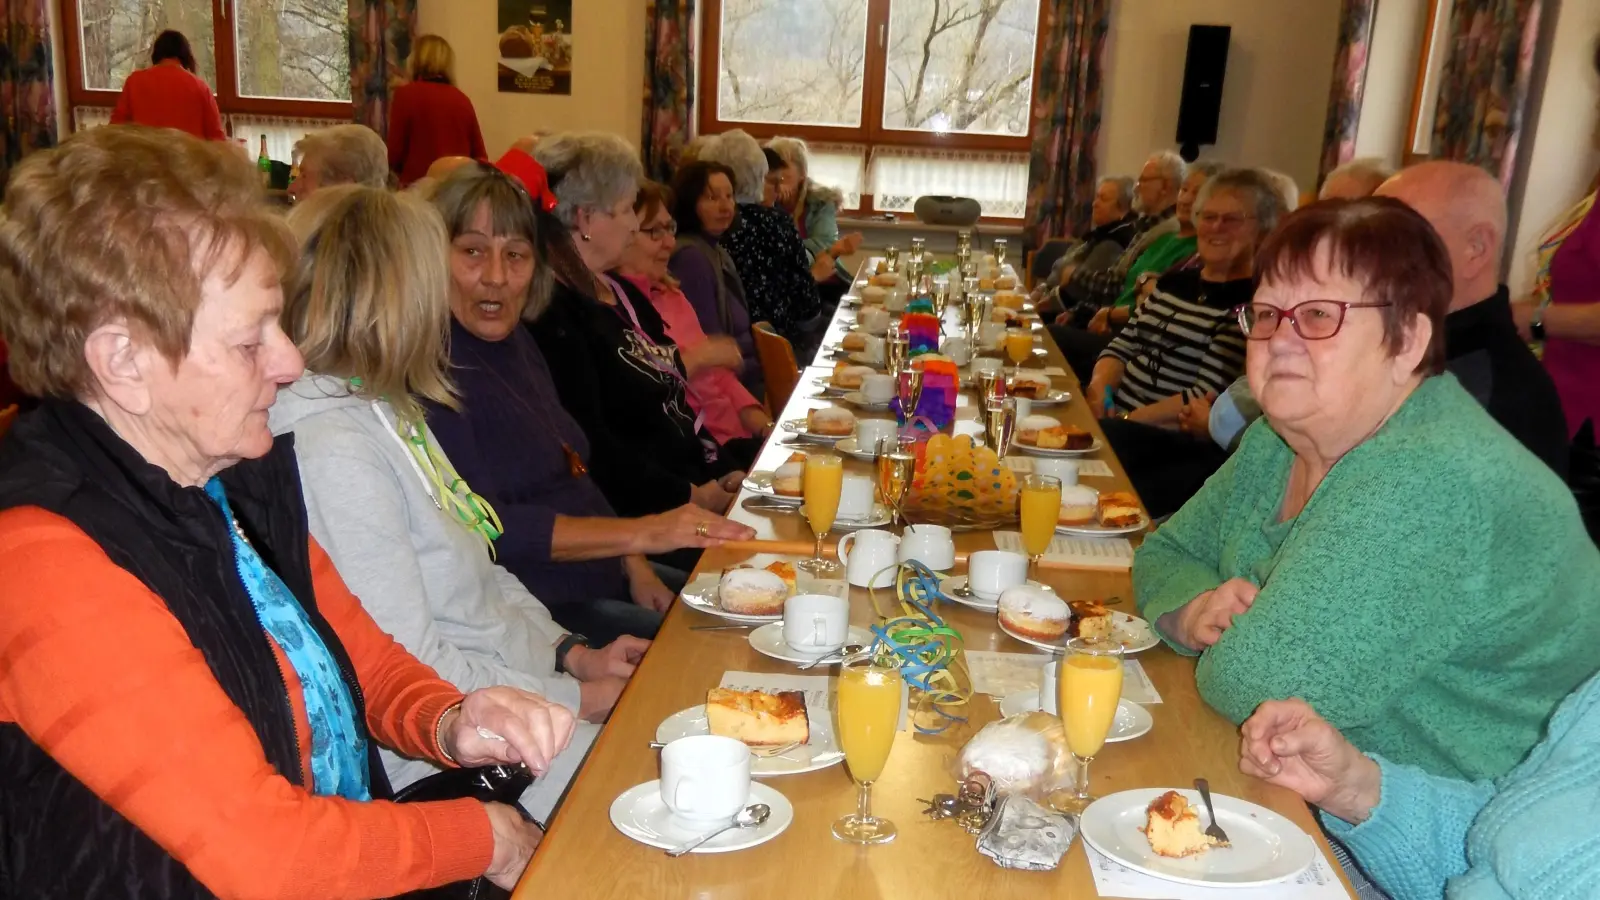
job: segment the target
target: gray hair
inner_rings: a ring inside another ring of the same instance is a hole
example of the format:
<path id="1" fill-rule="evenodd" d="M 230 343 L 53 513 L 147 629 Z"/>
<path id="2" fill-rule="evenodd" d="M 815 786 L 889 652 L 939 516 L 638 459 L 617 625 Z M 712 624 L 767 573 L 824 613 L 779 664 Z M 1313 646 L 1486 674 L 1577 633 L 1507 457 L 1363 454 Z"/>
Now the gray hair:
<path id="1" fill-rule="evenodd" d="M 1284 203 L 1286 212 L 1292 212 L 1300 206 L 1300 191 L 1297 181 L 1291 176 L 1277 170 L 1262 168 L 1261 171 L 1276 182 Z"/>
<path id="2" fill-rule="evenodd" d="M 543 138 L 534 149 L 533 156 L 547 171 L 551 187 L 558 201 L 554 214 L 567 229 L 576 229 L 579 209 L 607 211 L 625 200 L 632 202 L 645 173 L 636 151 L 621 137 L 607 132 L 566 132 Z"/>
<path id="3" fill-rule="evenodd" d="M 1253 208 L 1258 228 L 1258 234 L 1264 236 L 1275 229 L 1279 220 L 1287 213 L 1280 182 L 1274 174 L 1255 168 L 1228 169 L 1210 178 L 1197 195 L 1195 205 L 1196 221 L 1216 191 L 1233 191 L 1245 196 L 1247 206 Z"/>
<path id="4" fill-rule="evenodd" d="M 1195 162 L 1188 165 L 1184 176 L 1185 180 L 1197 173 L 1204 174 L 1208 180 L 1212 177 L 1230 168 L 1226 163 L 1218 160 L 1205 160 Z"/>
<path id="5" fill-rule="evenodd" d="M 1355 178 L 1370 186 L 1369 194 L 1376 191 L 1377 187 L 1396 174 L 1396 169 L 1382 158 L 1376 157 L 1356 158 L 1329 171 L 1322 184 L 1323 190 L 1337 178 L 1346 177 Z"/>
<path id="6" fill-rule="evenodd" d="M 303 166 L 307 160 L 315 160 L 323 185 L 354 184 L 377 188 L 388 188 L 390 172 L 387 148 L 382 138 L 372 129 L 360 124 L 343 124 L 326 128 L 307 134 L 294 145 L 293 152 L 299 155 Z"/>
<path id="7" fill-rule="evenodd" d="M 1186 177 L 1187 165 L 1181 156 L 1175 151 L 1167 150 L 1154 153 L 1148 158 L 1147 163 L 1152 162 L 1156 163 L 1164 178 L 1176 189 Z"/>
<path id="8" fill-rule="evenodd" d="M 1097 184 L 1097 190 L 1100 185 L 1112 184 L 1116 190 L 1118 207 L 1124 210 L 1128 210 L 1132 208 L 1135 179 L 1129 176 L 1107 176 L 1101 178 Z"/>
<path id="9" fill-rule="evenodd" d="M 721 134 L 701 151 L 699 159 L 723 164 L 734 172 L 734 185 L 735 198 L 738 203 L 760 203 L 768 166 L 762 149 L 755 139 L 743 130 L 735 129 Z"/>
<path id="10" fill-rule="evenodd" d="M 801 181 L 809 177 L 809 148 L 803 139 L 791 137 L 775 137 L 767 142 L 766 147 L 774 151 L 790 167 L 796 170 Z"/>

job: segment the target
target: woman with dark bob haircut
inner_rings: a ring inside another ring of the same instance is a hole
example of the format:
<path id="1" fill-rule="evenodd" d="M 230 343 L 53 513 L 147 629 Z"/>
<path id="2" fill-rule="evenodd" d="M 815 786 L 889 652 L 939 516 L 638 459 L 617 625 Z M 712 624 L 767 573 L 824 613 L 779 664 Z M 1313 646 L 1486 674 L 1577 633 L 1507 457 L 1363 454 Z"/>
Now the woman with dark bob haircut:
<path id="1" fill-rule="evenodd" d="M 1502 777 L 1534 747 L 1558 702 L 1593 673 L 1600 632 L 1600 552 L 1586 534 L 1572 496 L 1559 477 L 1498 424 L 1444 368 L 1443 323 L 1453 291 L 1447 251 L 1425 219 L 1397 200 L 1373 198 L 1316 203 L 1289 216 L 1261 248 L 1256 295 L 1237 312 L 1247 343 L 1246 378 L 1265 415 L 1248 429 L 1235 453 L 1189 502 L 1147 539 L 1136 555 L 1132 574 L 1139 607 L 1175 651 L 1198 656 L 1197 687 L 1207 702 L 1234 722 L 1243 722 L 1265 701 L 1300 696 L 1360 750 L 1438 777 L 1475 780 Z"/>
<path id="2" fill-rule="evenodd" d="M 670 188 L 674 201 L 670 213 L 677 224 L 677 245 L 668 267 L 695 311 L 705 335 L 728 335 L 737 342 L 744 360 L 739 379 L 753 393 L 760 397 L 763 381 L 755 352 L 745 291 L 736 265 L 720 243 L 721 236 L 730 228 L 736 216 L 732 170 L 719 162 L 694 161 L 680 167 Z"/>
<path id="3" fill-rule="evenodd" d="M 177 129 L 203 139 L 227 141 L 216 100 L 206 82 L 199 76 L 190 41 L 179 31 L 166 30 L 153 42 L 150 67 L 131 73 L 126 79 L 110 120 L 112 124 L 139 124 Z"/>

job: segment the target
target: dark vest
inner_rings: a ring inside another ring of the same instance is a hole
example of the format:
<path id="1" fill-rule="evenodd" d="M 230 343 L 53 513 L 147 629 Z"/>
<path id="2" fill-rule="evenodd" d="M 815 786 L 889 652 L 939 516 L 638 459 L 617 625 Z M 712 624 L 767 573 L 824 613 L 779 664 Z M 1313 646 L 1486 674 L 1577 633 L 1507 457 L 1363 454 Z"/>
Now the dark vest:
<path id="1" fill-rule="evenodd" d="M 91 410 L 74 402 L 48 401 L 18 421 L 0 447 L 0 509 L 34 505 L 67 518 L 94 540 L 108 556 L 162 599 L 206 661 L 218 684 L 252 724 L 268 761 L 292 784 L 305 784 L 287 688 L 270 644 L 236 571 L 228 522 L 202 489 L 179 487 L 159 468 L 144 460 Z M 213 898 L 182 864 L 46 755 L 15 723 L 0 724 L 0 897 L 64 899 Z M 308 522 L 290 435 L 284 435 L 264 458 L 239 462 L 220 475 L 238 521 L 254 547 L 297 597 L 337 662 L 365 724 L 364 700 L 354 670 L 337 635 L 317 610 L 310 571 Z M 376 746 L 369 736 L 369 764 L 374 799 L 392 796 Z"/>

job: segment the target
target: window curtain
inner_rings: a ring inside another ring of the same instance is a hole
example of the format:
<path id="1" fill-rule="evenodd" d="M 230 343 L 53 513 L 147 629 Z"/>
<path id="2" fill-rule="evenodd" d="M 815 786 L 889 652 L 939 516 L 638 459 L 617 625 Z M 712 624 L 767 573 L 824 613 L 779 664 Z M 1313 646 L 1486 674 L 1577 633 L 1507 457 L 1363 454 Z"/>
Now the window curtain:
<path id="1" fill-rule="evenodd" d="M 1476 164 L 1496 174 L 1504 185 L 1511 183 L 1526 108 L 1543 0 L 1454 0 L 1451 9 L 1451 38 L 1440 79 L 1432 145 L 1432 157 Z"/>
<path id="2" fill-rule="evenodd" d="M 681 151 L 690 138 L 694 127 L 694 78 L 695 0 L 649 0 L 646 9 L 646 79 L 641 142 L 642 154 L 648 176 L 664 182 L 670 181 Z"/>
<path id="3" fill-rule="evenodd" d="M 1112 0 L 1058 0 L 1046 4 L 1043 50 L 1034 97 L 1033 119 L 1036 124 L 1029 168 L 1026 208 L 1026 243 L 1035 248 L 1051 237 L 1081 233 L 1088 226 L 1096 179 L 1096 146 L 1100 121 L 1102 63 Z"/>
<path id="4" fill-rule="evenodd" d="M 1014 153 L 891 147 L 877 147 L 871 153 L 869 175 L 875 210 L 881 212 L 912 212 L 919 197 L 925 195 L 951 195 L 978 200 L 983 216 L 1017 218 L 1024 216 L 1028 195 L 1029 159 L 1026 154 Z M 1093 184 L 1091 179 L 1090 194 L 1092 198 Z"/>
<path id="5" fill-rule="evenodd" d="M 1355 158 L 1355 145 L 1364 93 L 1377 0 L 1343 0 L 1339 36 L 1325 128 L 1323 149 L 1318 178 L 1318 186 L 1332 170 Z"/>
<path id="6" fill-rule="evenodd" d="M 393 90 L 405 81 L 407 63 L 416 31 L 417 0 L 348 0 L 348 33 L 352 98 L 355 122 L 366 125 L 387 138 L 389 109 Z"/>
<path id="7" fill-rule="evenodd" d="M 53 64 L 47 0 L 0 0 L 0 95 L 4 121 L 0 133 L 4 148 L 0 158 L 0 185 L 8 179 L 11 168 L 30 152 L 56 145 L 58 134 L 53 87 Z"/>

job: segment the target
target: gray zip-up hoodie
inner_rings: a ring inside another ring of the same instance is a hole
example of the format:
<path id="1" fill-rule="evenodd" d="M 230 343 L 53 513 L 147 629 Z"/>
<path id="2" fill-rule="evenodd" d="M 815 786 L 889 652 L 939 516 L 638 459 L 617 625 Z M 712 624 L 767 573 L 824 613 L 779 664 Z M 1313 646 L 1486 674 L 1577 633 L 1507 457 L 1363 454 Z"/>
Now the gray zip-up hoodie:
<path id="1" fill-rule="evenodd" d="M 555 646 L 565 633 L 545 608 L 513 575 L 491 561 L 486 544 L 435 503 L 433 492 L 396 429 L 397 415 L 391 406 L 351 395 L 342 380 L 308 373 L 297 382 L 281 389 L 269 417 L 274 434 L 293 432 L 311 533 L 330 555 L 338 571 L 376 623 L 417 657 L 463 691 L 504 684 L 537 693 L 576 712 L 581 698 L 577 680 L 554 671 Z M 587 751 L 599 727 L 581 722 L 570 746 L 523 799 L 534 816 L 542 820 Z M 402 758 L 385 749 L 382 756 L 391 781 L 397 789 L 437 771 L 430 763 Z"/>

